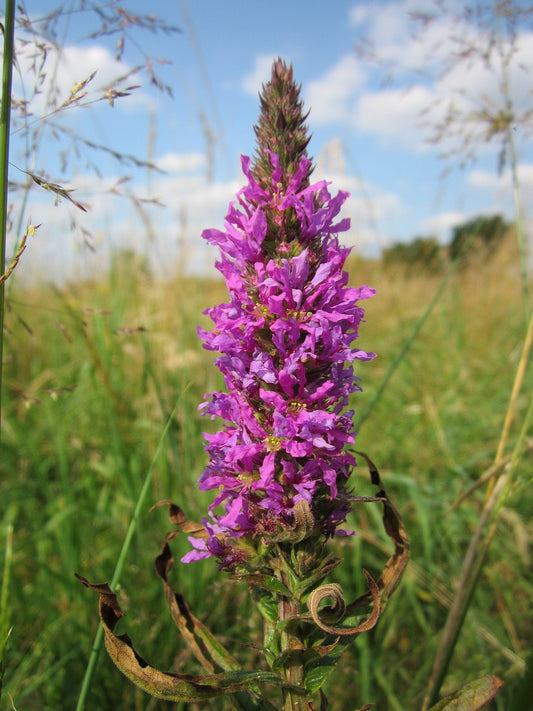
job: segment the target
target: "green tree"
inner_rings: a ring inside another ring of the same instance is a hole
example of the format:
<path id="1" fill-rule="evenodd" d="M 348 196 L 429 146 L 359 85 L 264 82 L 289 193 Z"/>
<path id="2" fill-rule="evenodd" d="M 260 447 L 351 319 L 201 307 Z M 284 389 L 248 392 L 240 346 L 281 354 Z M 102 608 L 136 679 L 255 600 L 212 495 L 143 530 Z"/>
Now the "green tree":
<path id="1" fill-rule="evenodd" d="M 485 253 L 492 253 L 502 241 L 506 234 L 509 226 L 501 215 L 494 215 L 492 216 L 478 216 L 469 221 L 456 226 L 453 230 L 451 242 L 449 246 L 449 253 L 450 259 L 454 260 L 464 252 L 470 253 L 482 251 Z"/>
<path id="2" fill-rule="evenodd" d="M 440 271 L 444 262 L 444 257 L 440 246 L 436 237 L 432 236 L 426 237 L 420 236 L 407 243 L 398 242 L 383 251 L 383 262 L 385 266 L 400 265 L 405 266 L 407 274 L 410 274 L 414 269 L 418 270 L 422 269 L 428 272 L 435 273 Z"/>

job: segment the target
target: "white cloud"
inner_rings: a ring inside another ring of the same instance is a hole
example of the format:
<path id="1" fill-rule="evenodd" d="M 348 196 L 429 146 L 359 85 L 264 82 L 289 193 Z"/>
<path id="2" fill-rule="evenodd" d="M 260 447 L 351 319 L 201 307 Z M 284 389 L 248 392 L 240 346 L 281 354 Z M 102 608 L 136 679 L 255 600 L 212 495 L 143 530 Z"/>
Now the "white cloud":
<path id="1" fill-rule="evenodd" d="M 348 54 L 343 57 L 324 75 L 319 79 L 308 84 L 305 93 L 305 104 L 311 107 L 311 120 L 315 125 L 335 122 L 348 122 L 353 112 L 356 92 L 362 84 L 364 77 L 355 54 Z"/>
<path id="2" fill-rule="evenodd" d="M 156 273 L 170 277 L 178 267 L 192 273 L 213 274 L 217 251 L 201 238 L 202 230 L 209 228 L 222 228 L 228 205 L 244 182 L 242 175 L 228 182 L 208 183 L 202 175 L 191 172 L 181 172 L 180 168 L 196 161 L 192 157 L 168 154 L 161 159 L 161 163 L 178 169 L 173 173 L 152 176 L 149 191 L 121 181 L 118 176 L 97 177 L 91 174 L 74 176 L 67 187 L 76 186 L 74 197 L 89 206 L 89 213 L 83 213 L 64 200 L 55 206 L 53 195 L 35 190 L 30 199 L 32 222 L 42 224 L 25 253 L 19 271 L 21 278 L 32 279 L 42 278 L 58 281 L 102 272 L 102 265 L 109 265 L 109 255 L 113 250 L 134 249 L 148 258 Z M 399 197 L 378 187 L 365 185 L 356 177 L 329 170 L 320 176 L 332 182 L 330 190 L 333 195 L 340 189 L 350 191 L 350 196 L 342 209 L 342 216 L 351 218 L 352 225 L 349 232 L 341 235 L 341 241 L 359 252 L 374 254 L 391 239 L 386 236 L 387 227 L 407 211 Z M 93 235 L 88 240 L 97 251 L 92 252 L 84 245 L 83 228 Z M 136 203 L 130 198 L 134 190 L 137 197 L 146 198 L 144 202 Z M 151 205 L 149 199 L 157 199 L 163 206 Z"/>
<path id="3" fill-rule="evenodd" d="M 467 177 L 467 183 L 471 187 L 492 193 L 493 199 L 505 200 L 509 196 L 512 185 L 512 177 L 511 170 L 508 168 L 500 174 L 483 170 L 471 170 Z M 529 202 L 533 197 L 533 164 L 520 164 L 517 168 L 517 176 L 519 188 L 522 200 L 527 199 Z"/>
<path id="4" fill-rule="evenodd" d="M 525 187 L 529 189 L 533 189 L 533 164 L 520 164 L 517 169 L 518 177 L 518 182 L 520 186 Z"/>
<path id="5" fill-rule="evenodd" d="M 362 36 L 368 53 L 351 60 L 356 68 L 358 80 L 351 85 L 344 75 L 336 86 L 336 72 L 341 64 L 349 66 L 347 57 L 316 83 L 318 102 L 317 118 L 322 123 L 343 121 L 358 130 L 375 135 L 386 145 L 399 144 L 409 149 L 429 147 L 428 138 L 439 127 L 444 128 L 438 147 L 441 152 L 457 150 L 464 156 L 463 140 L 468 133 L 470 146 L 476 155 L 499 150 L 498 142 L 486 142 L 486 136 L 490 118 L 505 106 L 506 97 L 502 95 L 502 78 L 506 72 L 510 100 L 519 124 L 525 125 L 524 111 L 532 108 L 531 93 L 524 90 L 524 84 L 533 71 L 533 32 L 518 32 L 512 51 L 504 37 L 500 44 L 492 42 L 487 30 L 474 23 L 464 21 L 463 5 L 452 0 L 446 3 L 445 11 L 420 0 L 402 0 L 395 2 L 354 5 L 349 12 L 350 25 L 355 28 L 354 43 Z M 426 24 L 414 23 L 409 15 L 414 11 L 435 12 L 434 18 Z M 376 82 L 387 77 L 394 81 L 394 87 L 361 91 L 361 87 L 376 86 Z M 452 106 L 456 120 L 449 126 L 443 121 Z M 503 69 L 502 53 L 512 59 Z"/>
<path id="6" fill-rule="evenodd" d="M 342 217 L 351 219 L 351 227 L 348 233 L 341 234 L 341 242 L 366 255 L 375 256 L 381 248 L 393 240 L 392 231 L 399 218 L 405 216 L 408 210 L 399 196 L 377 185 L 368 184 L 358 177 L 345 172 L 342 156 L 342 147 L 339 139 L 333 139 L 318 157 L 316 174 L 331 183 L 329 190 L 332 195 L 341 190 L 349 192 L 349 196 L 342 208 Z"/>
<path id="7" fill-rule="evenodd" d="M 381 4 L 369 5 L 365 15 L 352 12 L 351 17 L 352 22 L 363 21 L 370 25 L 370 30 L 372 39 L 376 45 L 380 48 L 402 36 L 408 31 L 408 13 L 405 3 L 389 3 L 385 5 Z"/>
<path id="8" fill-rule="evenodd" d="M 468 216 L 461 212 L 445 212 L 433 215 L 425 220 L 421 224 L 421 230 L 424 234 L 437 236 L 441 243 L 445 243 L 449 241 L 450 230 L 467 220 Z"/>
<path id="9" fill-rule="evenodd" d="M 108 265 L 112 250 L 133 249 L 147 257 L 157 273 L 170 277 L 176 270 L 178 262 L 185 271 L 204 274 L 213 273 L 217 252 L 200 237 L 204 229 L 213 227 L 222 228 L 228 205 L 243 182 L 207 183 L 204 177 L 189 172 L 179 173 L 153 176 L 149 191 L 129 183 L 122 183 L 118 176 L 97 177 L 91 174 L 74 176 L 67 187 L 76 186 L 75 198 L 89 207 L 88 213 L 83 213 L 64 199 L 56 205 L 52 194 L 34 190 L 29 201 L 33 224 L 41 224 L 36 236 L 31 241 L 20 264 L 19 275 L 25 279 L 41 278 L 58 281 L 102 272 L 102 265 Z M 166 156 L 166 162 L 176 167 L 190 164 L 190 156 Z M 96 249 L 92 253 L 84 242 L 83 229 L 92 235 L 85 239 Z M 152 199 L 157 200 L 161 205 L 150 204 Z"/>
<path id="10" fill-rule="evenodd" d="M 418 86 L 410 90 L 395 89 L 363 94 L 360 98 L 353 119 L 353 125 L 360 131 L 377 134 L 386 144 L 391 138 L 408 147 L 422 147 L 423 134 L 420 128 L 420 119 L 422 111 L 433 101 L 434 97 L 430 90 L 422 86 Z"/>
<path id="11" fill-rule="evenodd" d="M 206 158 L 204 154 L 198 153 L 179 154 L 173 153 L 167 153 L 156 160 L 156 165 L 160 170 L 171 173 L 182 172 L 189 172 L 197 170 L 205 166 Z"/>
<path id="12" fill-rule="evenodd" d="M 242 82 L 242 87 L 245 92 L 255 97 L 261 91 L 263 83 L 265 83 L 270 79 L 272 66 L 273 61 L 277 58 L 278 54 L 261 54 L 255 56 L 253 70 L 244 76 Z"/>
<path id="13" fill-rule="evenodd" d="M 468 174 L 467 179 L 468 184 L 473 187 L 485 190 L 501 190 L 505 183 L 505 188 L 508 189 L 510 175 L 507 170 L 504 174 L 498 175 L 497 173 L 480 170 L 473 170 Z"/>
<path id="14" fill-rule="evenodd" d="M 368 5 L 360 6 L 362 5 L 356 5 L 349 9 L 348 13 L 349 21 L 350 26 L 354 27 L 358 27 L 366 22 L 372 14 L 372 8 Z"/>
<path id="15" fill-rule="evenodd" d="M 401 0 L 396 2 L 378 3 L 368 3 L 364 8 L 357 5 L 352 7 L 349 14 L 350 22 L 363 36 L 365 46 L 371 48 L 379 60 L 387 65 L 395 75 L 408 71 L 426 70 L 450 56 L 452 47 L 457 50 L 456 39 L 463 36 L 465 25 L 458 26 L 453 17 L 453 13 L 461 14 L 462 6 L 453 0 L 447 0 L 445 12 L 440 8 L 428 4 L 427 0 Z M 416 25 L 412 18 L 413 13 L 430 14 L 435 10 L 435 18 L 423 26 L 423 31 L 413 32 Z"/>

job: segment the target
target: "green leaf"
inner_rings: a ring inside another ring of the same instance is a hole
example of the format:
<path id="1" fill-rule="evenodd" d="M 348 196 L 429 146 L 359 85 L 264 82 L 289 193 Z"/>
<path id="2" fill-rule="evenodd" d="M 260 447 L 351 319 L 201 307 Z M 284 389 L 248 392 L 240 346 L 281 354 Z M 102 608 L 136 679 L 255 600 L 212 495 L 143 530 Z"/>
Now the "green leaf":
<path id="1" fill-rule="evenodd" d="M 281 652 L 280 643 L 280 636 L 275 626 L 271 624 L 265 624 L 264 647 L 263 651 L 266 661 L 271 669 Z"/>
<path id="2" fill-rule="evenodd" d="M 252 586 L 261 588 L 285 597 L 291 597 L 291 594 L 288 588 L 277 578 L 275 576 L 258 574 L 241 576 L 240 579 Z"/>
<path id="3" fill-rule="evenodd" d="M 302 597 L 322 583 L 327 576 L 340 564 L 342 560 L 329 554 L 322 562 L 319 568 L 314 572 L 309 572 L 306 577 L 296 582 L 294 587 L 296 595 Z"/>
<path id="4" fill-rule="evenodd" d="M 253 592 L 253 597 L 259 611 L 263 616 L 265 618 L 271 622 L 277 623 L 278 619 L 278 603 L 276 597 L 268 591 L 257 588 L 256 587 Z"/>
<path id="5" fill-rule="evenodd" d="M 502 685 L 501 680 L 492 675 L 488 675 L 480 679 L 471 682 L 461 689 L 447 696 L 436 705 L 431 708 L 430 711 L 477 711 L 482 708 L 491 700 L 495 697 Z"/>
<path id="6" fill-rule="evenodd" d="M 309 694 L 315 694 L 323 685 L 337 664 L 344 649 L 345 645 L 341 644 L 331 652 L 325 655 L 316 657 L 304 664 L 304 685 Z"/>

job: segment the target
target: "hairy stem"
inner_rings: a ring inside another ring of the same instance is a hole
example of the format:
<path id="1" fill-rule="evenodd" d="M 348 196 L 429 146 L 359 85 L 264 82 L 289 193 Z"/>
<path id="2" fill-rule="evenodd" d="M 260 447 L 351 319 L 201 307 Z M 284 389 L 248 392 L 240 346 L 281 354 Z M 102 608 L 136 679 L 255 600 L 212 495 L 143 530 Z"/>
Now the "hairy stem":
<path id="1" fill-rule="evenodd" d="M 303 688 L 303 666 L 299 651 L 301 648 L 301 643 L 297 636 L 282 629 L 281 636 L 281 642 L 282 652 L 289 653 L 284 671 L 286 680 L 292 685 Z M 290 689 L 283 689 L 283 711 L 305 711 L 311 708 L 306 700 L 305 696 Z M 295 602 L 286 598 L 281 598 L 279 605 L 279 621 L 283 622 L 298 615 L 298 604 Z"/>
<path id="2" fill-rule="evenodd" d="M 281 653 L 284 658 L 283 673 L 286 680 L 290 683 L 292 688 L 283 688 L 283 711 L 307 711 L 313 708 L 307 698 L 304 686 L 303 655 L 302 655 L 304 647 L 300 628 L 287 624 L 288 620 L 293 620 L 299 616 L 300 605 L 295 595 L 292 595 L 291 575 L 285 570 L 279 570 L 279 578 L 286 588 L 291 591 L 291 596 L 281 596 L 278 605 L 278 622 L 280 633 L 280 641 Z M 298 688 L 302 691 L 296 691 L 294 687 Z"/>

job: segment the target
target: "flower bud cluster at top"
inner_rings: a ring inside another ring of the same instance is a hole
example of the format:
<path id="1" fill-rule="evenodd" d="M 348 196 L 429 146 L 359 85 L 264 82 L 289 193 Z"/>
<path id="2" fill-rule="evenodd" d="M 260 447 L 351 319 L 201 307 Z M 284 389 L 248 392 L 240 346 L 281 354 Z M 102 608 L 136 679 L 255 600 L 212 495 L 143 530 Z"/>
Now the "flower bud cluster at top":
<path id="1" fill-rule="evenodd" d="M 198 483 L 200 490 L 219 490 L 210 508 L 210 518 L 203 521 L 208 538 L 190 538 L 193 548 L 183 559 L 184 563 L 214 555 L 223 569 L 239 569 L 275 541 L 290 541 L 301 511 L 310 522 L 306 535 L 331 537 L 349 512 L 348 476 L 356 461 L 346 447 L 354 443 L 353 412 L 347 409 L 350 394 L 359 389 L 353 367 L 354 360 L 368 360 L 375 355 L 352 347 L 364 314 L 357 302 L 374 294 L 373 288 L 350 288 L 344 265 L 350 249 L 340 247 L 336 234 L 349 229 L 349 219 L 336 220 L 348 194 L 343 191 L 332 197 L 325 180 L 309 185 L 312 164 L 304 152 L 308 141 L 297 88 L 292 81 L 292 71 L 280 59 L 274 63 L 272 80 L 263 88 L 261 117 L 257 128 L 258 152 L 253 167 L 248 156 L 241 159 L 247 182 L 229 207 L 224 230 L 206 229 L 202 236 L 221 251 L 217 267 L 226 280 L 230 300 L 207 311 L 215 326 L 212 331 L 198 330 L 206 348 L 221 354 L 215 361 L 223 375 L 228 392 L 213 392 L 201 407 L 204 413 L 225 421 L 222 431 L 206 435 L 209 463 Z"/>

